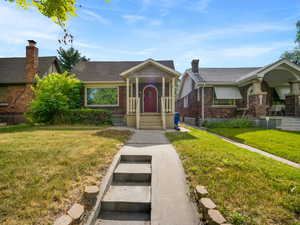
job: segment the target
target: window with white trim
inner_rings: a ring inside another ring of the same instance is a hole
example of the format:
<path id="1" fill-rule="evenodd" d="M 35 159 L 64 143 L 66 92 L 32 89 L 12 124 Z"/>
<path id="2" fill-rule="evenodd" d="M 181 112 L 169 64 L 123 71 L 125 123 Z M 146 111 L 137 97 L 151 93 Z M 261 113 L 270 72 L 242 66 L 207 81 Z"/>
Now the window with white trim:
<path id="1" fill-rule="evenodd" d="M 119 104 L 119 88 L 117 87 L 87 87 L 86 90 L 86 105 L 89 106 L 118 106 Z"/>
<path id="2" fill-rule="evenodd" d="M 213 104 L 219 106 L 217 105 L 226 106 L 234 106 L 236 105 L 236 101 L 237 99 L 241 99 L 242 97 L 238 88 L 236 87 L 232 87 L 229 86 L 225 87 L 214 87 L 214 93 Z"/>
<path id="3" fill-rule="evenodd" d="M 8 87 L 2 87 L 4 86 L 0 87 L 0 105 L 3 104 L 7 104 L 8 102 L 8 98 L 7 100 L 8 96 Z"/>
<path id="4" fill-rule="evenodd" d="M 184 108 L 187 108 L 188 106 L 188 95 L 184 97 Z"/>

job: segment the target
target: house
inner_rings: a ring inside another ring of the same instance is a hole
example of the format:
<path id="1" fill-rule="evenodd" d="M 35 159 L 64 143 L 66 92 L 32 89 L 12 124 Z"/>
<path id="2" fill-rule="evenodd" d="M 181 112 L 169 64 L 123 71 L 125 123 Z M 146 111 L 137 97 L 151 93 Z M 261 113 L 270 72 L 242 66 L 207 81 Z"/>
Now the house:
<path id="1" fill-rule="evenodd" d="M 36 46 L 36 42 L 32 40 L 28 40 L 29 44 L 26 47 L 26 57 L 12 58 L 0 58 L 0 120 L 10 123 L 19 123 L 25 121 L 23 113 L 26 112 L 28 103 L 30 103 L 33 98 L 33 95 L 31 87 L 34 83 L 34 77 L 37 73 L 41 76 L 45 76 L 50 73 L 59 71 L 59 68 L 56 56 L 44 57 L 38 57 L 38 49 Z"/>
<path id="2" fill-rule="evenodd" d="M 173 61 L 169 60 L 155 61 L 157 60 L 149 59 L 144 61 L 125 61 L 103 62 L 81 62 L 75 66 L 72 72 L 84 83 L 84 106 L 90 108 L 111 110 L 113 114 L 113 121 L 117 124 L 124 124 L 130 127 L 134 127 L 138 129 L 162 129 L 173 128 L 173 118 L 175 111 L 175 98 L 176 100 L 175 88 L 176 82 L 180 75 L 175 69 Z"/>
<path id="3" fill-rule="evenodd" d="M 193 123 L 203 120 L 234 118 L 238 116 L 246 116 L 250 118 L 257 119 L 266 116 L 287 116 L 300 117 L 300 67 L 286 59 L 282 59 L 264 67 L 226 68 L 205 68 L 199 67 L 199 60 L 194 59 L 191 68 L 186 70 L 183 75 L 178 98 L 176 102 L 176 110 L 181 113 L 183 120 Z"/>

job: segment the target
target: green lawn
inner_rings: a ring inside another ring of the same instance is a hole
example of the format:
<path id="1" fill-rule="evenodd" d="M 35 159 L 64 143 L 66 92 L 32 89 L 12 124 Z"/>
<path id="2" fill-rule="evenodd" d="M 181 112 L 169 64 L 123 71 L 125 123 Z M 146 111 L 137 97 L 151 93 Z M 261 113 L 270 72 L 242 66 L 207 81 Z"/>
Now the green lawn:
<path id="1" fill-rule="evenodd" d="M 68 127 L 41 127 L 20 126 L 9 128 L 0 128 L 0 224 L 11 225 L 30 225 L 37 224 L 41 225 L 52 224 L 54 219 L 66 211 L 71 204 L 80 201 L 81 195 L 86 185 L 98 184 L 112 160 L 113 157 L 123 143 L 130 135 L 130 131 L 105 131 L 101 128 Z"/>
<path id="2" fill-rule="evenodd" d="M 267 130 L 259 128 L 214 128 L 208 130 L 210 131 L 219 134 L 237 141 L 260 149 L 270 153 L 287 159 L 295 162 L 300 164 L 300 132 L 292 132 L 276 130 Z"/>
<path id="3" fill-rule="evenodd" d="M 231 223 L 237 225 L 280 225 L 300 225 L 300 170 L 286 165 L 273 160 L 256 153 L 248 151 L 226 142 L 220 138 L 206 132 L 191 128 L 188 129 L 192 130 L 188 133 L 178 132 L 167 133 L 167 136 L 177 150 L 182 160 L 183 164 L 192 186 L 199 184 L 205 185 L 209 191 L 209 195 L 217 204 L 220 210 Z"/>

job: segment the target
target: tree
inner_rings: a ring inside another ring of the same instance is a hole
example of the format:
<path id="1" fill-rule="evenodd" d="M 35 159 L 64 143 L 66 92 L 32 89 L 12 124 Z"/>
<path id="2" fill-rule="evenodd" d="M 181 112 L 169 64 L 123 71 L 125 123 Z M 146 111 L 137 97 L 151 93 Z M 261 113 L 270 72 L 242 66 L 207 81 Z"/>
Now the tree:
<path id="1" fill-rule="evenodd" d="M 58 54 L 58 58 L 60 67 L 63 72 L 68 71 L 66 72 L 70 72 L 72 69 L 78 62 L 83 61 L 89 61 L 89 59 L 84 56 L 81 56 L 81 53 L 77 50 L 72 47 L 66 50 L 61 47 L 57 50 Z"/>
<path id="2" fill-rule="evenodd" d="M 297 31 L 295 42 L 298 45 L 291 51 L 287 51 L 282 54 L 281 58 L 285 58 L 288 59 L 293 62 L 299 65 L 300 65 L 300 21 L 299 21 L 296 23 Z"/>
<path id="3" fill-rule="evenodd" d="M 26 9 L 30 7 L 34 7 L 38 9 L 41 14 L 47 17 L 52 19 L 53 21 L 61 26 L 65 26 L 67 21 L 71 17 L 76 16 L 76 9 L 82 5 L 77 5 L 77 0 L 5 0 L 12 3 L 16 3 L 17 6 Z M 108 2 L 111 0 L 106 0 L 104 1 Z"/>
<path id="4" fill-rule="evenodd" d="M 36 77 L 37 85 L 33 89 L 34 94 L 35 98 L 29 106 L 29 109 L 26 115 L 29 120 L 33 122 L 40 123 L 48 123 L 52 122 L 56 115 L 58 115 L 66 110 L 80 108 L 82 98 L 81 94 L 82 88 L 82 83 L 75 76 L 71 76 L 66 72 L 62 74 L 53 73 L 43 78 Z"/>

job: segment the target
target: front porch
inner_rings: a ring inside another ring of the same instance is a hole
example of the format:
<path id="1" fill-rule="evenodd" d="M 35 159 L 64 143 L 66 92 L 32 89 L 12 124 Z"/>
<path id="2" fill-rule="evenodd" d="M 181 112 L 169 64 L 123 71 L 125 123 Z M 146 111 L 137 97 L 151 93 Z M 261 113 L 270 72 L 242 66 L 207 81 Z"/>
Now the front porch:
<path id="1" fill-rule="evenodd" d="M 247 105 L 248 115 L 258 118 L 265 116 L 283 116 L 300 117 L 300 69 L 297 65 L 293 64 L 286 60 L 282 60 L 273 64 L 254 72 L 252 76 L 245 80 L 249 82 L 249 87 L 247 91 Z"/>
<path id="2" fill-rule="evenodd" d="M 126 122 L 127 126 L 136 128 L 137 129 L 166 129 L 173 128 L 173 117 L 175 112 L 176 86 L 176 81 L 179 77 L 179 73 L 156 63 L 150 60 L 147 64 L 138 66 L 141 68 L 137 68 L 120 75 L 125 77 L 126 81 Z"/>

